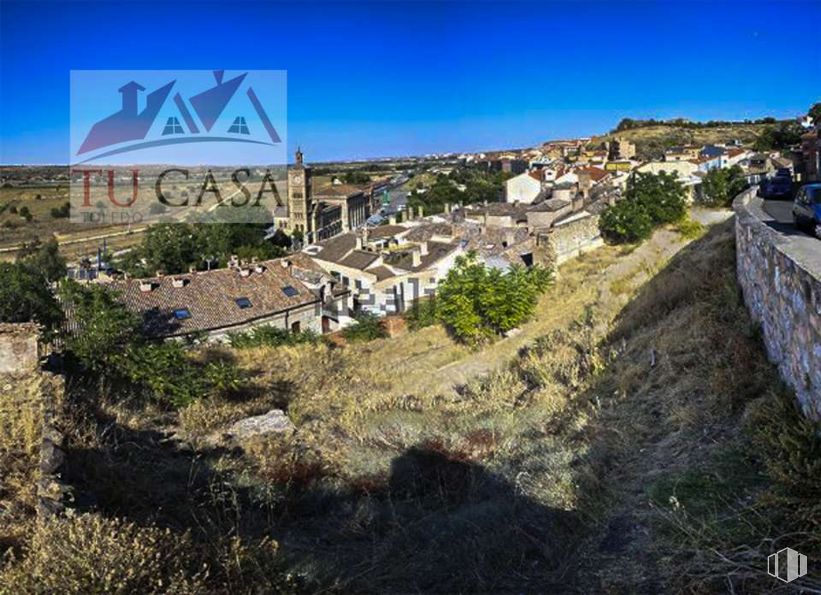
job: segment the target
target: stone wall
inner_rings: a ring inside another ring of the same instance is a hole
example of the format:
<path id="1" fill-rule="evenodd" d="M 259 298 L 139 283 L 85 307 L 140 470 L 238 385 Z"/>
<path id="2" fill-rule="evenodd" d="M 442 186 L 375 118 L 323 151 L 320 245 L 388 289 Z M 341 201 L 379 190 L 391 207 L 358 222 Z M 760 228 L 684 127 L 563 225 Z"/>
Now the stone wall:
<path id="1" fill-rule="evenodd" d="M 42 371 L 39 364 L 39 329 L 36 324 L 0 324 L 0 449 L 11 448 L 28 464 L 28 468 L 21 471 L 36 490 L 36 509 L 39 516 L 47 516 L 62 511 L 66 488 L 59 479 L 59 475 L 64 456 L 61 446 L 63 437 L 59 428 L 63 404 L 64 384 L 62 377 Z"/>
<path id="2" fill-rule="evenodd" d="M 794 389 L 803 412 L 812 419 L 821 419 L 821 242 L 811 237 L 795 234 L 788 225 L 774 223 L 762 208 L 760 199 L 755 198 L 753 189 L 739 196 L 734 203 L 736 218 L 737 275 L 747 307 L 753 320 L 760 325 L 769 360 L 777 365 L 782 379 Z"/>
<path id="3" fill-rule="evenodd" d="M 555 257 L 555 263 L 560 264 L 583 253 L 604 245 L 600 234 L 599 225 L 599 216 L 583 212 L 567 220 L 554 225 L 546 234 L 540 234 L 539 241 L 540 245 L 546 241 Z"/>
<path id="4" fill-rule="evenodd" d="M 38 368 L 39 364 L 39 352 L 38 343 L 39 331 L 36 324 L 28 323 L 14 324 L 0 323 L 0 374 L 24 374 Z"/>

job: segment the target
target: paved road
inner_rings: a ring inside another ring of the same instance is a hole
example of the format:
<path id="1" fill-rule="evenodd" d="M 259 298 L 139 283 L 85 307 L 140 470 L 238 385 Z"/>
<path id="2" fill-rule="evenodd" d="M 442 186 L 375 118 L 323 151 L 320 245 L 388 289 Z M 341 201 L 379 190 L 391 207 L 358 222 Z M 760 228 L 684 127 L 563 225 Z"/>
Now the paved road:
<path id="1" fill-rule="evenodd" d="M 781 224 L 786 224 L 792 226 L 792 201 L 786 200 L 763 200 L 764 210 L 776 221 Z"/>
<path id="2" fill-rule="evenodd" d="M 811 235 L 798 230 L 794 226 L 792 220 L 792 203 L 788 201 L 776 201 L 753 198 L 750 205 L 754 212 L 758 209 L 759 216 L 764 223 L 781 234 L 789 243 L 789 254 L 814 274 L 821 278 L 821 240 L 817 239 Z"/>

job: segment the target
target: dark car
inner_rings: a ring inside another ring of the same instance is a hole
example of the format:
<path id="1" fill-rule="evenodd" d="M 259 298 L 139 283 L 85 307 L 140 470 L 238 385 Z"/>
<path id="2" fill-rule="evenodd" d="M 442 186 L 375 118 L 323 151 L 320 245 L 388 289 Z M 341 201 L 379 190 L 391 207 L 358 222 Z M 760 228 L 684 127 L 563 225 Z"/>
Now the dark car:
<path id="1" fill-rule="evenodd" d="M 792 173 L 790 169 L 788 168 L 778 168 L 775 174 L 775 177 L 780 178 L 786 178 L 791 180 L 792 178 Z"/>
<path id="2" fill-rule="evenodd" d="M 761 185 L 759 189 L 759 196 L 766 199 L 790 199 L 792 196 L 792 183 L 790 178 L 779 176 L 765 180 Z"/>
<path id="3" fill-rule="evenodd" d="M 793 207 L 793 220 L 796 227 L 800 229 L 804 229 L 812 232 L 817 238 L 821 239 L 821 183 L 814 183 L 803 186 L 796 195 Z"/>

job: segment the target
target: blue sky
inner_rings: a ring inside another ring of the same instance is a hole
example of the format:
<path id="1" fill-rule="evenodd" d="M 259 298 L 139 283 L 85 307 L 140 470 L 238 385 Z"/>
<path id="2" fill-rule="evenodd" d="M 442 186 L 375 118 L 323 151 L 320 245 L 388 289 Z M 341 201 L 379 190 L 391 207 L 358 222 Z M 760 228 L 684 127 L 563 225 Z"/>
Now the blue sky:
<path id="1" fill-rule="evenodd" d="M 69 71 L 75 69 L 284 69 L 288 71 L 288 149 L 301 145 L 309 161 L 527 146 L 552 138 L 595 134 L 612 128 L 621 117 L 687 117 L 700 120 L 795 116 L 821 97 L 821 44 L 818 40 L 821 2 L 642 2 L 440 3 L 426 2 L 346 3 L 168 2 L 164 3 L 0 2 L 0 163 L 67 163 L 69 147 Z"/>

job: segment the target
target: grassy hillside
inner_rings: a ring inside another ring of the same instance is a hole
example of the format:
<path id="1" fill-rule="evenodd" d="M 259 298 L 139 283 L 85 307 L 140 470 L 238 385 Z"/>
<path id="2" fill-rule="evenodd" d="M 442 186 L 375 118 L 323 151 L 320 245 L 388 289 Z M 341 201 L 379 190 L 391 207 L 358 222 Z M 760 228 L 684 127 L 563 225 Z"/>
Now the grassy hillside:
<path id="1" fill-rule="evenodd" d="M 745 145 L 752 145 L 756 139 L 768 126 L 767 124 L 747 124 L 740 123 L 726 126 L 694 128 L 686 128 L 666 125 L 648 126 L 595 137 L 590 142 L 596 144 L 612 140 L 617 136 L 628 140 L 636 144 L 640 156 L 644 158 L 650 158 L 662 155 L 664 149 L 673 146 L 690 145 L 701 145 L 715 143 L 722 143 L 737 139 L 742 141 Z"/>
<path id="2" fill-rule="evenodd" d="M 127 591 L 154 592 L 410 592 L 633 592 L 722 591 L 749 592 L 753 584 L 769 586 L 763 561 L 772 544 L 785 543 L 818 560 L 818 487 L 811 462 L 819 449 L 815 428 L 800 425 L 766 358 L 735 286 L 733 224 L 725 221 L 691 242 L 674 229 L 659 230 L 646 244 L 626 248 L 606 247 L 562 266 L 557 284 L 542 298 L 537 317 L 517 335 L 475 352 L 453 343 L 439 327 L 342 349 L 322 344 L 238 350 L 212 346 L 197 351 L 196 358 L 237 362 L 253 386 L 243 393 L 197 401 L 178 412 L 158 410 L 100 386 L 72 387 L 66 481 L 72 485 L 79 516 L 40 525 L 12 542 L 17 557 L 0 570 L 0 590 L 39 591 L 96 591 L 105 579 Z M 224 437 L 228 423 L 275 408 L 285 409 L 296 430 L 237 442 Z M 797 479 L 803 491 L 798 497 L 785 486 Z"/>

